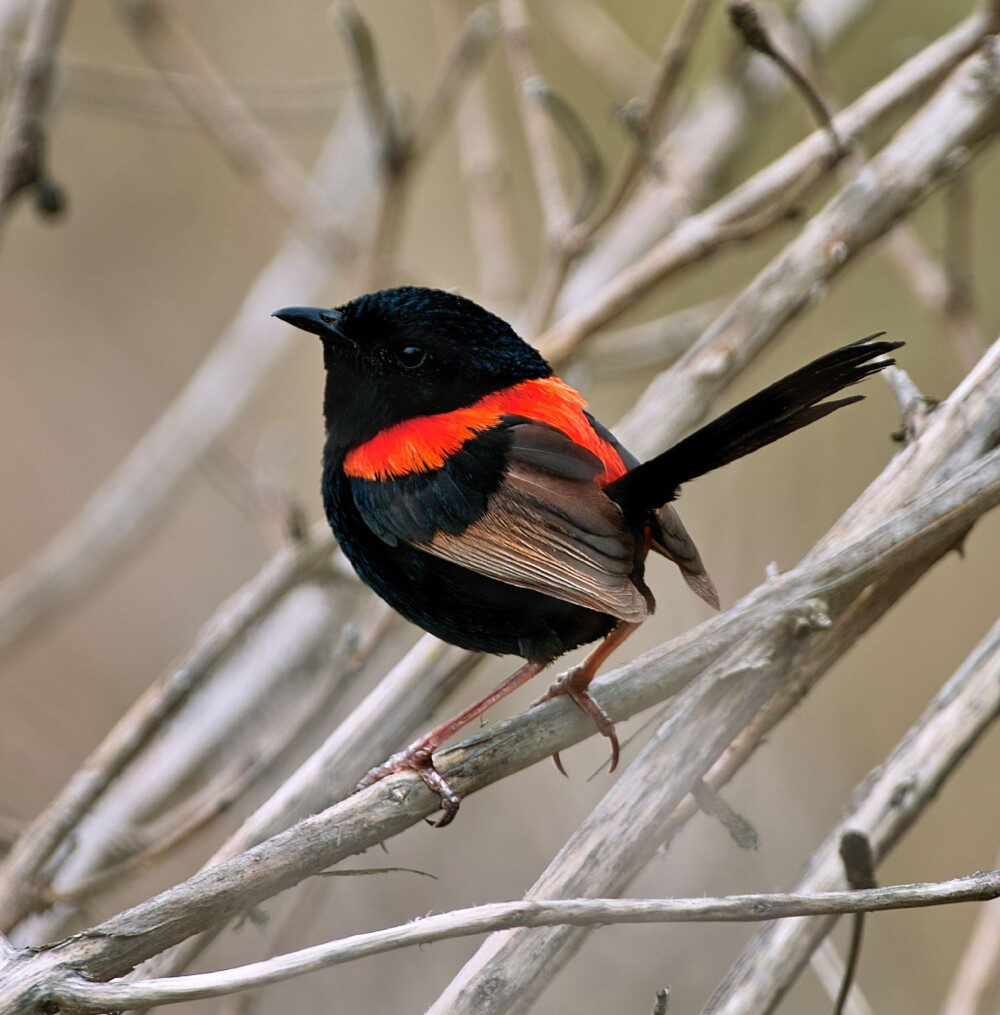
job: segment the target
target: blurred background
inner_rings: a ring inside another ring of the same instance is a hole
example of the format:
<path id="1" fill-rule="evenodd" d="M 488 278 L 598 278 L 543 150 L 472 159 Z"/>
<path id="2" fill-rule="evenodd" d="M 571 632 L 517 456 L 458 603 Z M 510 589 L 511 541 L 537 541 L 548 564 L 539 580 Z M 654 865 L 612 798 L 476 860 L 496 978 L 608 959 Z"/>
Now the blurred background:
<path id="1" fill-rule="evenodd" d="M 227 162 L 155 77 L 112 4 L 80 3 L 70 12 L 51 127 L 50 170 L 69 195 L 66 214 L 48 223 L 23 206 L 7 222 L 0 253 L 0 576 L 14 574 L 74 517 L 175 398 L 214 346 L 285 237 L 285 217 Z M 84 597 L 7 655 L 0 670 L 0 817 L 12 824 L 33 819 L 156 676 L 186 649 L 218 604 L 253 576 L 283 541 L 282 509 L 291 500 L 319 520 L 321 350 L 308 336 L 290 338 L 274 323 L 274 340 L 286 346 L 246 409 L 174 493 L 148 537 Z M 784 890 L 838 815 L 853 787 L 894 745 L 999 614 L 1000 517 L 987 517 L 973 530 L 964 554 L 943 560 L 819 685 L 737 777 L 725 795 L 759 829 L 760 850 L 741 852 L 717 823 L 700 815 L 630 889 L 637 897 Z M 258 958 L 278 928 L 282 950 L 463 905 L 520 897 L 610 784 L 607 774 L 587 780 L 607 749 L 594 739 L 565 754 L 570 780 L 541 765 L 471 798 L 447 833 L 418 827 L 391 842 L 386 862 L 428 871 L 438 880 L 403 874 L 316 881 L 305 909 L 279 897 L 198 960 L 202 969 Z M 792 566 L 890 460 L 899 414 L 886 384 L 873 382 L 862 405 L 685 489 L 680 508 L 727 605 L 760 583 L 769 564 Z M 247 4 L 231 0 L 178 0 L 174 13 L 292 156 L 308 168 L 350 91 L 351 74 L 326 2 L 310 0 Z M 828 349 L 878 329 L 908 343 L 899 359 L 924 393 L 942 399 L 966 371 L 939 318 L 920 304 L 896 263 L 878 246 L 868 250 L 727 392 L 727 405 Z M 697 1011 L 753 931 L 749 926 L 602 928 L 538 1003 L 537 1012 L 647 1012 L 657 988 L 671 985 L 671 1012 Z M 1000 741 L 994 731 L 966 760 L 937 801 L 878 871 L 884 883 L 942 879 L 993 866 L 1000 838 Z M 254 1011 L 418 1012 L 437 996 L 479 942 L 470 938 L 368 960 L 273 987 L 245 1002 Z M 938 1011 L 975 912 L 970 906 L 871 918 L 858 980 L 878 1013 Z M 395 278 L 480 295 L 453 125 L 414 170 Z M 964 4 L 875 0 L 832 48 L 822 68 L 827 88 L 846 104 L 966 14 Z M 372 0 L 364 6 L 392 90 L 419 106 L 454 35 L 453 7 L 417 0 Z M 613 167 L 628 143 L 613 110 L 631 97 L 596 76 L 566 42 L 548 0 L 532 3 L 538 58 L 549 84 L 577 110 Z M 539 262 L 538 210 L 502 48 L 495 46 L 484 64 L 511 189 L 521 297 Z M 89 923 L 190 874 L 332 727 L 335 716 L 223 818 L 136 883 L 97 898 L 80 918 Z M 971 167 L 976 325 L 987 342 L 1000 332 L 1000 155 L 989 149 Z M 670 280 L 629 314 L 629 324 L 737 291 L 794 233 L 790 225 Z M 765 110 L 721 186 L 737 182 L 814 128 L 800 97 L 790 93 Z M 659 611 L 618 656 L 638 653 L 706 618 L 707 610 L 662 561 L 649 569 Z M 649 368 L 608 373 L 585 357 L 564 372 L 585 389 L 597 416 L 610 425 L 630 407 L 649 379 Z M 655 61 L 680 4 L 603 0 L 602 8 L 637 49 Z M 735 46 L 722 6 L 716 6 L 695 49 L 685 89 L 718 75 Z M 940 194 L 910 220 L 929 252 L 940 255 L 945 238 Z M 792 1014 L 826 1010 L 829 1002 L 808 971 L 781 1009 Z M 511 659 L 484 665 L 444 709 L 449 713 L 507 673 Z M 360 278 L 333 272 L 321 294 L 283 302 L 339 302 L 360 292 Z M 523 707 L 541 691 L 541 682 L 495 710 L 494 720 Z M 348 709 L 381 671 L 373 671 L 341 704 Z M 384 658 L 418 633 L 395 632 Z M 228 1007 L 209 1000 L 177 1010 L 205 1012 Z"/>

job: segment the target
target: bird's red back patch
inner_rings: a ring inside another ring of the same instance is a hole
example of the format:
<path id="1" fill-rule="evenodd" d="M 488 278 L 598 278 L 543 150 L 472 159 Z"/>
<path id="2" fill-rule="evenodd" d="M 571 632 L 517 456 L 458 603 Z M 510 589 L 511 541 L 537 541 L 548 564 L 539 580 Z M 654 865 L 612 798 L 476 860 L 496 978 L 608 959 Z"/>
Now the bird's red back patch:
<path id="1" fill-rule="evenodd" d="M 471 438 L 499 424 L 504 416 L 518 416 L 552 426 L 597 456 L 605 466 L 603 473 L 596 477 L 597 484 L 603 487 L 628 471 L 615 447 L 596 432 L 585 414 L 586 402 L 580 394 L 555 376 L 546 378 L 527 380 L 483 397 L 471 406 L 433 415 L 417 417 L 391 426 L 349 452 L 344 461 L 344 472 L 350 477 L 371 480 L 391 479 L 439 468 Z"/>

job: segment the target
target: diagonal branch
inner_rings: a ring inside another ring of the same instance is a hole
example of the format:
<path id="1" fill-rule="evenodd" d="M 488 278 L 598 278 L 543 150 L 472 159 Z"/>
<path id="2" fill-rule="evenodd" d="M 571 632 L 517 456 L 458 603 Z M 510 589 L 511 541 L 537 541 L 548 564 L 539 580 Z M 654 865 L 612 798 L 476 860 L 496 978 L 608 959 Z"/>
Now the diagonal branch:
<path id="1" fill-rule="evenodd" d="M 708 700 L 719 704 L 718 692 L 726 689 L 758 699 L 817 646 L 817 636 L 809 632 L 810 603 L 819 595 L 834 605 L 859 594 L 875 578 L 907 569 L 916 560 L 936 557 L 985 510 L 1000 501 L 1000 451 L 986 457 L 832 555 L 768 582 L 725 614 L 675 641 L 673 651 L 631 664 L 604 678 L 595 689 L 602 704 L 617 721 L 658 701 L 701 673 L 698 683 L 715 689 Z M 68 941 L 34 953 L 10 980 L 11 988 L 0 1000 L 11 1002 L 54 965 L 72 965 L 96 978 L 120 975 L 145 958 L 211 924 L 217 924 L 310 875 L 405 829 L 434 811 L 439 802 L 420 780 L 406 775 L 389 779 L 144 903 Z M 465 795 L 593 734 L 589 721 L 571 703 L 553 702 L 509 721 L 443 754 L 438 761 L 443 774 Z M 723 750 L 725 732 L 705 736 L 718 717 L 711 707 L 708 713 L 679 715 L 677 726 L 702 745 L 691 751 L 708 762 L 706 742 L 712 740 Z"/>

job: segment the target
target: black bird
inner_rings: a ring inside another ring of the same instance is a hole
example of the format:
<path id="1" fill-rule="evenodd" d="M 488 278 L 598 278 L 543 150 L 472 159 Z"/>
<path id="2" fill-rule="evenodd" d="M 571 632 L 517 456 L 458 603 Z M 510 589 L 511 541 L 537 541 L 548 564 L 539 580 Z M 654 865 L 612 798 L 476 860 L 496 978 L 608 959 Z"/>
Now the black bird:
<path id="1" fill-rule="evenodd" d="M 561 678 L 540 700 L 568 693 L 612 743 L 612 770 L 619 756 L 614 724 L 587 690 L 600 664 L 655 608 L 643 572 L 650 550 L 674 560 L 691 589 L 716 609 L 719 599 L 694 544 L 672 506 L 680 485 L 747 454 L 864 397 L 857 395 L 822 401 L 894 362 L 882 357 L 902 344 L 870 337 L 827 354 L 758 393 L 645 463 L 639 463 L 589 412 L 581 395 L 554 375 L 548 363 L 505 322 L 466 298 L 437 290 L 405 286 L 364 295 L 336 309 L 288 307 L 273 315 L 322 338 L 327 375 L 324 402 L 326 429 L 322 485 L 325 512 L 341 547 L 361 578 L 403 616 L 447 642 L 475 651 L 522 656 L 526 664 L 488 695 L 364 776 L 359 788 L 400 770 L 414 769 L 442 798 L 442 826 L 454 817 L 461 798 L 433 767 L 432 754 L 460 728 L 571 648 L 602 639 L 586 659 Z"/>

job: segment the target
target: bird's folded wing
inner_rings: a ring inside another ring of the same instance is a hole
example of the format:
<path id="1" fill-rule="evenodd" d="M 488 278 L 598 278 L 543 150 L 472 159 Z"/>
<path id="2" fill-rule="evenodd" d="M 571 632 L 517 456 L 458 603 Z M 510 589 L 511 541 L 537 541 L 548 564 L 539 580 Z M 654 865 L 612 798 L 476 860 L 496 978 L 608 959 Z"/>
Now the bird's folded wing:
<path id="1" fill-rule="evenodd" d="M 443 468 L 395 484 L 352 484 L 358 509 L 371 528 L 386 541 L 400 540 L 486 576 L 632 622 L 644 620 L 649 611 L 646 599 L 631 577 L 635 564 L 635 542 L 620 510 L 593 481 L 604 467 L 602 461 L 557 430 L 531 421 L 508 424 L 498 437 L 481 436 L 467 443 Z"/>

